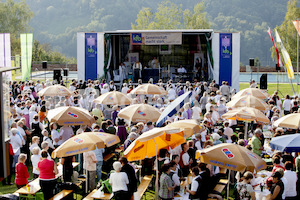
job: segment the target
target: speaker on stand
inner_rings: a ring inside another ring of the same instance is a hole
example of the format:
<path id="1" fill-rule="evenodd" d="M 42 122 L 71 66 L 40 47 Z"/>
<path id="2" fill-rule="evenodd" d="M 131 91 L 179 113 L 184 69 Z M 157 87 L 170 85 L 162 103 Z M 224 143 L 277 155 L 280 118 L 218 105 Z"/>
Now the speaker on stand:
<path id="1" fill-rule="evenodd" d="M 62 79 L 61 74 L 61 69 L 54 69 L 53 72 L 53 80 L 57 80 L 56 81 L 58 85 Z"/>
<path id="2" fill-rule="evenodd" d="M 260 78 L 260 89 L 262 89 L 266 90 L 267 88 L 267 74 L 262 74 Z"/>
<path id="3" fill-rule="evenodd" d="M 66 84 L 68 84 L 68 80 L 69 70 L 68 68 L 64 68 L 63 70 L 63 74 L 66 78 Z"/>
<path id="4" fill-rule="evenodd" d="M 252 80 L 252 68 L 254 65 L 254 58 L 249 58 L 249 64 L 251 71 L 251 82 Z"/>
<path id="5" fill-rule="evenodd" d="M 46 81 L 46 73 L 47 65 L 47 61 L 42 61 L 42 68 L 44 69 L 45 79 L 45 83 Z"/>

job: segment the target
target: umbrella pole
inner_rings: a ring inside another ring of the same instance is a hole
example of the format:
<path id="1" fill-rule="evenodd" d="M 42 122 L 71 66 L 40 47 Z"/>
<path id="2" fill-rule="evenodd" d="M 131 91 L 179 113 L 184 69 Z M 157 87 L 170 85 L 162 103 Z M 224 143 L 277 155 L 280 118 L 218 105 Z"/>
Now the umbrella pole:
<path id="1" fill-rule="evenodd" d="M 159 164 L 158 166 L 157 150 L 157 145 L 155 140 L 153 138 L 153 140 L 155 144 L 156 159 L 156 173 L 155 188 L 155 199 L 158 200 L 158 168 Z"/>
<path id="2" fill-rule="evenodd" d="M 248 122 L 245 122 L 245 130 L 244 139 L 246 139 L 247 141 L 248 135 L 247 134 L 248 130 L 247 132 L 248 128 Z"/>
<path id="3" fill-rule="evenodd" d="M 227 200 L 228 200 L 229 196 L 229 193 L 230 181 L 231 170 L 229 169 L 228 177 L 227 190 Z"/>

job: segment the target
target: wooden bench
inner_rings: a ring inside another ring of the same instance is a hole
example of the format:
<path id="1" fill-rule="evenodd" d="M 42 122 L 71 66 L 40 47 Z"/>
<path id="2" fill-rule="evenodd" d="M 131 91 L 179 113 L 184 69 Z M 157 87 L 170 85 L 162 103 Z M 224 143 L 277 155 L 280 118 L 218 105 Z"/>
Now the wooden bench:
<path id="1" fill-rule="evenodd" d="M 68 195 L 73 194 L 73 190 L 63 190 L 57 194 L 50 199 L 51 200 L 58 200 L 63 199 L 68 196 Z"/>
<path id="2" fill-rule="evenodd" d="M 153 175 L 148 175 L 144 176 L 140 184 L 137 189 L 137 190 L 134 194 L 134 200 L 140 200 L 143 196 L 149 185 L 153 177 Z"/>
<path id="3" fill-rule="evenodd" d="M 83 200 L 94 200 L 93 196 L 92 198 L 93 194 L 98 190 L 96 189 L 94 189 L 90 194 L 86 196 Z M 104 193 L 104 197 L 98 198 L 104 200 L 109 200 L 113 197 L 112 194 L 106 193 Z"/>
<path id="4" fill-rule="evenodd" d="M 78 186 L 78 187 L 84 183 L 85 183 L 86 179 L 87 178 L 78 178 L 76 183 L 74 184 Z"/>
<path id="5" fill-rule="evenodd" d="M 221 192 L 225 189 L 226 185 L 218 183 L 215 187 L 214 190 L 215 191 L 220 192 L 218 193 L 223 193 Z"/>
<path id="6" fill-rule="evenodd" d="M 223 174 L 225 175 L 227 173 L 227 169 L 225 168 L 220 168 L 220 172 L 218 173 Z"/>
<path id="7" fill-rule="evenodd" d="M 114 153 L 110 153 L 106 155 L 105 155 L 103 159 L 103 161 L 107 162 L 109 160 L 117 154 Z"/>
<path id="8" fill-rule="evenodd" d="M 228 179 L 220 179 L 218 184 L 220 184 L 227 185 L 228 183 Z"/>

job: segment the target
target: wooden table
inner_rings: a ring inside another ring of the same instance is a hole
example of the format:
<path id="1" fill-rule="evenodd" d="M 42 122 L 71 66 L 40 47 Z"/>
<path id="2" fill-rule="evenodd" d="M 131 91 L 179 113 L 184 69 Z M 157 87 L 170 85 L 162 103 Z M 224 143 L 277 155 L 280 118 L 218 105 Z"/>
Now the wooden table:
<path id="1" fill-rule="evenodd" d="M 92 197 L 94 194 L 95 193 L 97 192 L 97 189 L 94 189 L 90 194 L 86 196 L 83 200 L 90 200 L 97 199 L 106 200 L 110 200 L 113 196 L 113 194 L 105 193 L 104 192 L 104 197 Z"/>
<path id="2" fill-rule="evenodd" d="M 29 189 L 25 186 L 17 190 L 18 191 L 14 192 L 19 194 L 19 200 L 22 197 L 33 199 L 37 198 L 35 196 L 35 195 L 41 188 L 39 182 L 39 178 L 38 178 L 29 183 L 30 187 L 31 186 L 29 190 L 27 190 Z M 57 179 L 63 175 L 62 170 L 62 165 L 58 165 L 58 167 L 57 167 L 59 172 L 56 176 Z M 74 169 L 76 167 L 80 164 L 77 162 L 72 163 Z"/>
<path id="3" fill-rule="evenodd" d="M 24 198 L 30 199 L 34 199 L 36 198 L 35 195 L 41 188 L 39 182 L 39 178 L 36 179 L 29 183 L 30 187 L 31 188 L 26 188 L 28 187 L 24 186 L 16 191 L 17 192 L 14 192 L 19 194 L 19 199 Z"/>

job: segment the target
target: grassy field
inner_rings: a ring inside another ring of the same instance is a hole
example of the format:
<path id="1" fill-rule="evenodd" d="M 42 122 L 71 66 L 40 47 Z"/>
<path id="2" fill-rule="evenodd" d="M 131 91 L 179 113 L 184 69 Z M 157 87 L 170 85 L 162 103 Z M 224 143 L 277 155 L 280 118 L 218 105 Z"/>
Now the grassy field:
<path id="1" fill-rule="evenodd" d="M 279 94 L 280 98 L 284 98 L 286 94 L 289 94 L 290 96 L 294 96 L 293 91 L 290 84 L 286 83 L 279 83 L 278 86 Z M 277 84 L 275 83 L 268 83 L 268 92 L 270 95 L 274 93 L 277 89 Z M 240 83 L 240 90 L 244 89 L 249 87 L 249 83 Z M 293 84 L 294 89 L 296 94 L 297 94 L 297 84 Z M 298 86 L 299 88 L 300 91 L 300 86 Z"/>

